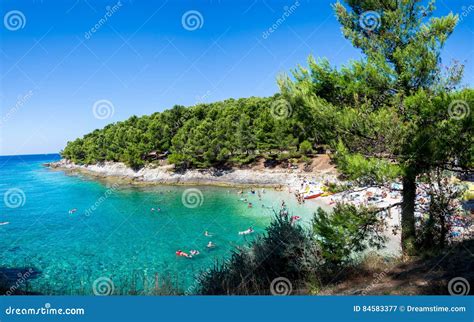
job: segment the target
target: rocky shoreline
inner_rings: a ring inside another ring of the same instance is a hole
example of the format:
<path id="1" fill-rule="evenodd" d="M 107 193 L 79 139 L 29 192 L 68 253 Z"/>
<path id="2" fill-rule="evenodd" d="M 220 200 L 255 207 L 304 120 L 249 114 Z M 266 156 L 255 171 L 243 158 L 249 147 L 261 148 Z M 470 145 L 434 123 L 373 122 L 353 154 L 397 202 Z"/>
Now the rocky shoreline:
<path id="1" fill-rule="evenodd" d="M 269 187 L 278 187 L 283 186 L 294 187 L 298 187 L 304 178 L 310 178 L 318 180 L 324 180 L 335 175 L 330 172 L 306 172 L 299 169 L 239 169 L 221 170 L 217 169 L 195 170 L 188 170 L 183 173 L 174 172 L 173 166 L 158 166 L 148 165 L 141 169 L 136 171 L 122 163 L 118 162 L 106 162 L 90 165 L 80 165 L 65 159 L 59 161 L 45 164 L 49 168 L 75 173 L 79 173 L 96 177 L 122 180 L 128 183 L 145 184 L 193 185 L 208 185 L 242 187 L 250 186 Z"/>

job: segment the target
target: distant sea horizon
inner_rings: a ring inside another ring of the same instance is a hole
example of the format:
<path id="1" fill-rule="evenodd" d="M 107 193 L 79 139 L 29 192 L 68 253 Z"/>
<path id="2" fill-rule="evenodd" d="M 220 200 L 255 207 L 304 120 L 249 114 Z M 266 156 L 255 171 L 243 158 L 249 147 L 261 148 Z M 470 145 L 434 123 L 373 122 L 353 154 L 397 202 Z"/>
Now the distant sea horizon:
<path id="1" fill-rule="evenodd" d="M 0 154 L 0 157 L 4 157 L 21 156 L 39 156 L 56 155 L 60 155 L 60 153 L 58 152 L 53 152 L 49 153 L 34 153 L 16 154 Z"/>

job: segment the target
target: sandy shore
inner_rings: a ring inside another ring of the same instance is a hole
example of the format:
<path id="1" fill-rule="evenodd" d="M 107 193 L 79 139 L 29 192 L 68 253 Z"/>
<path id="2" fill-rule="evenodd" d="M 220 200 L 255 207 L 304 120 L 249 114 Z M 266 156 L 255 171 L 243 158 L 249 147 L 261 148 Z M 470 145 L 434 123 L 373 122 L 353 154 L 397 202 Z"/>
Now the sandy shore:
<path id="1" fill-rule="evenodd" d="M 271 169 L 242 169 L 220 170 L 215 169 L 201 170 L 188 170 L 183 173 L 174 172 L 172 166 L 146 166 L 140 170 L 136 171 L 119 162 L 107 162 L 91 165 L 79 165 L 67 160 L 63 159 L 61 161 L 45 164 L 52 169 L 81 173 L 97 177 L 121 179 L 130 183 L 168 184 L 177 185 L 207 185 L 243 187 L 248 186 L 273 187 L 290 187 L 294 189 L 299 187 L 304 178 L 310 179 L 316 181 L 320 181 L 336 177 L 331 171 L 305 172 L 299 169 L 283 169 L 279 168 Z"/>

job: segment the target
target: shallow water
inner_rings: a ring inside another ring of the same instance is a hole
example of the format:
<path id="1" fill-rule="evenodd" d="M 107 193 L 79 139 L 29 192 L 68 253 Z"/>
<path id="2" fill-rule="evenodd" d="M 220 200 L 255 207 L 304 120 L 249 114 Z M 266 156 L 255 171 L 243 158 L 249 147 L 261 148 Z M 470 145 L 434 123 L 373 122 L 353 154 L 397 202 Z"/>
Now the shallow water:
<path id="1" fill-rule="evenodd" d="M 307 223 L 316 208 L 316 203 L 302 207 L 287 193 L 267 190 L 259 201 L 258 196 L 246 192 L 240 197 L 237 189 L 210 187 L 157 186 L 149 187 L 120 186 L 45 168 L 41 164 L 59 159 L 59 155 L 37 155 L 31 156 L 0 157 L 0 192 L 4 200 L 0 204 L 0 222 L 10 222 L 0 226 L 0 274 L 11 281 L 20 280 L 18 288 L 30 292 L 53 294 L 92 294 L 92 283 L 101 276 L 113 280 L 114 294 L 138 292 L 169 276 L 182 292 L 193 292 L 197 275 L 217 261 L 224 259 L 236 245 L 243 245 L 262 232 L 271 220 L 273 212 L 270 208 L 278 209 L 282 199 L 286 200 L 292 214 L 301 216 Z M 176 257 L 175 252 L 179 249 L 186 251 L 195 249 L 201 252 L 199 256 L 189 259 Z M 237 233 L 252 226 L 257 233 L 243 237 Z M 210 240 L 218 246 L 214 250 L 207 251 L 206 245 Z M 192 208 L 186 207 L 183 197 L 185 191 Z M 254 204 L 251 210 L 241 198 L 246 198 Z M 212 233 L 212 237 L 203 236 L 206 230 Z M 77 212 L 70 214 L 69 210 L 77 207 Z M 35 273 L 24 274 L 31 267 Z M 151 208 L 160 209 L 152 212 Z"/>

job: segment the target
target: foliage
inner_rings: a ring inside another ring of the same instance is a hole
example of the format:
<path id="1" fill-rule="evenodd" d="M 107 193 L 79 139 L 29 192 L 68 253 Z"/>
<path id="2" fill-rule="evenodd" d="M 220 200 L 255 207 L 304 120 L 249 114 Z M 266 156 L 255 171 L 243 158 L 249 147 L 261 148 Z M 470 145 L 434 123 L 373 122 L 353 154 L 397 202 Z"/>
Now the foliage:
<path id="1" fill-rule="evenodd" d="M 313 152 L 312 144 L 307 140 L 306 140 L 302 142 L 301 143 L 299 147 L 299 152 L 304 155 L 305 155 L 309 154 Z"/>
<path id="2" fill-rule="evenodd" d="M 346 191 L 350 189 L 350 185 L 349 184 L 339 183 L 328 182 L 324 185 L 326 185 L 326 188 L 327 192 L 334 193 L 338 193 Z"/>
<path id="3" fill-rule="evenodd" d="M 199 294 L 216 295 L 246 295 L 269 294 L 272 281 L 280 277 L 287 278 L 291 283 L 293 288 L 312 286 L 319 286 L 322 282 L 334 280 L 334 266 L 343 266 L 352 264 L 352 255 L 365 250 L 369 247 L 381 248 L 386 239 L 381 235 L 384 223 L 380 219 L 376 212 L 365 208 L 358 209 L 351 205 L 338 204 L 335 208 L 334 213 L 330 215 L 321 209 L 315 214 L 313 226 L 308 229 L 292 222 L 290 216 L 282 216 L 275 214 L 275 218 L 263 236 L 259 236 L 246 247 L 236 249 L 229 260 L 215 266 L 201 275 L 199 279 Z"/>
<path id="4" fill-rule="evenodd" d="M 430 200 L 429 204 L 424 212 L 424 216 L 420 220 L 420 232 L 418 240 L 418 246 L 424 251 L 438 251 L 446 246 L 450 233 L 450 226 L 453 218 L 465 216 L 464 211 L 458 201 L 467 188 L 461 184 L 451 181 L 449 173 L 437 170 L 427 174 L 423 178 L 427 187 L 427 195 Z"/>
<path id="5" fill-rule="evenodd" d="M 291 77 L 285 75 L 278 80 L 283 96 L 294 104 L 303 106 L 317 115 L 322 136 L 337 152 L 335 158 L 340 170 L 349 178 L 363 182 L 382 183 L 401 175 L 403 183 L 402 226 L 402 245 L 405 253 L 413 253 L 416 237 L 414 213 L 417 177 L 436 169 L 454 168 L 472 171 L 474 163 L 474 130 L 473 113 L 469 110 L 474 104 L 474 91 L 470 89 L 457 90 L 462 76 L 463 67 L 458 65 L 441 71 L 440 51 L 457 24 L 458 17 L 452 14 L 442 17 L 433 17 L 434 0 L 424 7 L 419 0 L 358 1 L 346 0 L 347 7 L 338 1 L 334 6 L 337 18 L 342 26 L 343 35 L 365 54 L 363 58 L 338 68 L 331 66 L 328 60 L 309 58 L 308 68 L 300 67 L 294 70 Z M 375 25 L 369 27 L 363 24 L 365 14 L 371 14 Z"/>
<path id="6" fill-rule="evenodd" d="M 363 251 L 369 247 L 382 248 L 386 238 L 382 234 L 384 226 L 383 222 L 376 211 L 363 207 L 357 208 L 353 205 L 349 204 L 337 204 L 334 209 L 332 214 L 329 214 L 320 207 L 314 217 L 313 224 L 313 229 L 321 249 L 323 257 L 328 263 L 338 265 L 346 263 L 350 260 L 352 254 Z"/>
<path id="7" fill-rule="evenodd" d="M 270 286 L 272 281 L 279 277 L 284 277 L 290 280 L 295 289 L 299 282 L 306 280 L 310 275 L 315 274 L 320 258 L 318 248 L 312 235 L 299 225 L 291 223 L 291 218 L 275 214 L 275 219 L 267 229 L 265 235 L 259 237 L 246 248 L 236 249 L 230 259 L 221 265 L 217 265 L 203 275 L 201 279 L 199 294 L 226 295 L 245 295 L 270 294 Z"/>

